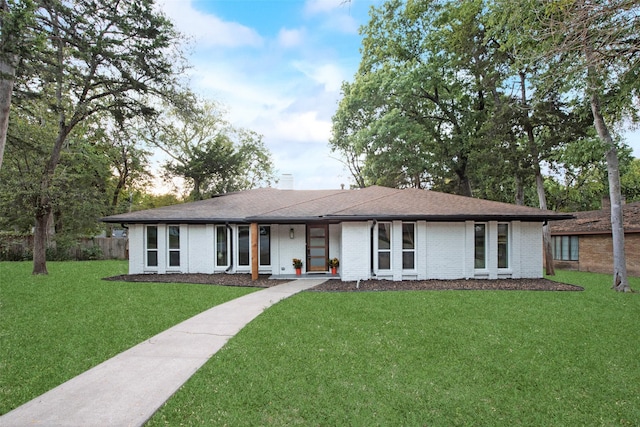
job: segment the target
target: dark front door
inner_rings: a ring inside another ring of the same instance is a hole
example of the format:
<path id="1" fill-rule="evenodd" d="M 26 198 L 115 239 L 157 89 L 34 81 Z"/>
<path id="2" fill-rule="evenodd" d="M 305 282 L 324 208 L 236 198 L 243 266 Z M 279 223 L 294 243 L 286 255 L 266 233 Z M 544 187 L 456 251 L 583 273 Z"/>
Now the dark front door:
<path id="1" fill-rule="evenodd" d="M 317 224 L 315 225 L 307 225 L 307 271 L 327 271 L 328 251 L 328 226 L 325 224 Z"/>

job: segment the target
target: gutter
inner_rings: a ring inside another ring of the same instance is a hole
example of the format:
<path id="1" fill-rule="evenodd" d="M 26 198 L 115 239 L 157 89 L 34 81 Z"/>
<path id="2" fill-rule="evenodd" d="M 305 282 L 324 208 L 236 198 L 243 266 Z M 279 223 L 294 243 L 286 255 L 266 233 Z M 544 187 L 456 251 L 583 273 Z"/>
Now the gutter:
<path id="1" fill-rule="evenodd" d="M 125 220 L 121 218 L 114 219 L 102 218 L 101 222 L 114 223 L 143 224 L 202 224 L 221 223 L 250 224 L 254 222 L 276 224 L 305 224 L 311 222 L 321 222 L 332 223 L 366 221 L 374 220 L 381 221 L 391 221 L 395 220 L 408 221 L 415 221 L 422 220 L 430 222 L 453 222 L 476 221 L 482 222 L 493 221 L 508 221 L 539 222 L 574 219 L 574 215 L 553 213 L 552 215 L 537 214 L 531 215 L 516 214 L 512 215 L 504 214 L 485 214 L 477 215 L 465 214 L 443 215 L 382 215 L 370 216 L 357 215 L 286 217 L 257 217 L 235 218 L 154 218 Z"/>

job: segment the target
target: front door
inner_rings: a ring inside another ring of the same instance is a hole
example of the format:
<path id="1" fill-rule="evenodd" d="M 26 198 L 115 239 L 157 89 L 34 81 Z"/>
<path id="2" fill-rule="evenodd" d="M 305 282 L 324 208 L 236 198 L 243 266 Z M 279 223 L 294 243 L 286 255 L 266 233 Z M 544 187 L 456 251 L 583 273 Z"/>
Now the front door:
<path id="1" fill-rule="evenodd" d="M 310 225 L 307 225 L 307 271 L 327 272 L 328 250 L 328 226 L 325 224 L 314 224 Z"/>

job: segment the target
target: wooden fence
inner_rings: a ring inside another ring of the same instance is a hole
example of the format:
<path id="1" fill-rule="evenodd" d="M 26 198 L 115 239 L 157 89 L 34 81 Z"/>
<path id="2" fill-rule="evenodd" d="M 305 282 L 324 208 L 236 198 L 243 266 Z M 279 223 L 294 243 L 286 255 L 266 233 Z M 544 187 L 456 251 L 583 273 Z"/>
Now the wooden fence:
<path id="1" fill-rule="evenodd" d="M 64 249 L 54 245 L 48 249 L 55 253 L 59 257 L 78 260 L 97 259 L 128 259 L 128 238 L 123 238 L 94 237 L 92 238 L 81 238 L 74 241 L 68 248 Z M 12 236 L 0 235 L 0 260 L 7 260 L 14 261 L 31 259 L 33 246 L 33 236 Z"/>

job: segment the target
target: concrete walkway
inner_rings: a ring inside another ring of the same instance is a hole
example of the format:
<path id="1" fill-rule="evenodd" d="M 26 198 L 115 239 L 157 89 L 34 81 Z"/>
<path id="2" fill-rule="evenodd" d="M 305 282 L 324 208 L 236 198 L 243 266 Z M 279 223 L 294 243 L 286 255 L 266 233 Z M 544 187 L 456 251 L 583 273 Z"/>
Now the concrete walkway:
<path id="1" fill-rule="evenodd" d="M 114 357 L 0 417 L 0 427 L 32 426 L 101 426 L 141 426 L 213 355 L 233 336 L 268 307 L 290 296 L 324 282 L 326 278 L 297 280 L 255 292 L 214 307 L 181 323 Z"/>

